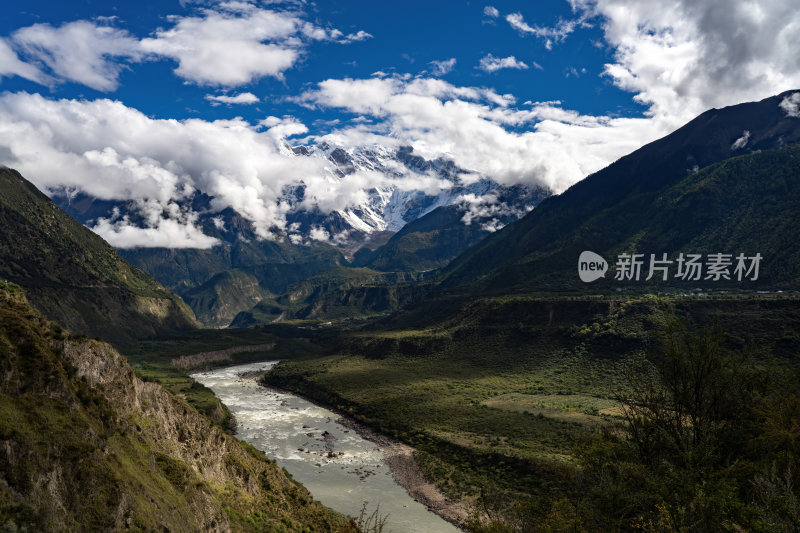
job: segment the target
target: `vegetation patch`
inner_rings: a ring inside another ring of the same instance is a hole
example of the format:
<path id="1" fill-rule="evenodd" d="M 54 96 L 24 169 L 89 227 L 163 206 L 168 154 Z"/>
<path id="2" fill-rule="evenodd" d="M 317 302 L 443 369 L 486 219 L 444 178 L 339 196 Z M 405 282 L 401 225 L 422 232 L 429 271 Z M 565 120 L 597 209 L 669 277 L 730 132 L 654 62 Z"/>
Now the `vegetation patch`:
<path id="1" fill-rule="evenodd" d="M 612 503 L 629 510 L 627 515 L 608 513 L 602 500 L 587 496 L 585 487 L 599 481 L 587 475 L 592 468 L 623 468 L 622 446 L 630 446 L 631 410 L 642 402 L 630 387 L 642 383 L 645 376 L 658 374 L 654 357 L 663 352 L 661 335 L 677 318 L 685 322 L 690 345 L 701 342 L 691 332 L 716 325 L 717 368 L 736 370 L 727 354 L 746 353 L 754 344 L 761 348 L 751 357 L 759 382 L 797 373 L 796 345 L 786 340 L 800 324 L 800 307 L 795 299 L 727 297 L 716 300 L 650 296 L 628 300 L 596 298 L 555 299 L 518 295 L 461 302 L 460 306 L 422 302 L 425 311 L 411 308 L 389 324 L 394 328 L 343 332 L 325 357 L 302 358 L 280 363 L 265 378 L 268 383 L 290 389 L 342 410 L 360 420 L 415 447 L 418 462 L 424 474 L 448 496 L 472 504 L 479 515 L 495 517 L 491 525 L 479 519 L 470 526 L 474 531 L 538 531 L 543 523 L 555 530 L 591 531 L 629 529 L 667 519 L 657 507 L 665 504 L 672 520 L 687 495 L 667 496 L 671 481 L 641 476 L 652 466 L 635 466 L 636 472 L 616 471 L 614 479 L 630 479 L 631 485 L 608 485 L 605 490 L 621 496 L 649 494 L 648 499 Z M 731 523 L 754 525 L 747 513 L 758 513 L 749 488 L 772 468 L 756 459 L 746 476 L 736 468 L 726 474 L 728 466 L 706 466 L 727 479 L 732 504 L 748 510 Z M 747 399 L 748 408 L 761 412 L 764 398 L 780 399 L 763 391 Z M 594 445 L 603 447 L 605 455 L 590 455 Z M 748 446 L 757 446 L 758 432 L 752 434 Z M 640 489 L 632 485 L 640 481 L 648 483 Z M 669 409 L 657 416 L 671 417 Z M 731 443 L 721 449 L 735 449 Z M 691 520 L 689 513 L 679 520 Z"/>

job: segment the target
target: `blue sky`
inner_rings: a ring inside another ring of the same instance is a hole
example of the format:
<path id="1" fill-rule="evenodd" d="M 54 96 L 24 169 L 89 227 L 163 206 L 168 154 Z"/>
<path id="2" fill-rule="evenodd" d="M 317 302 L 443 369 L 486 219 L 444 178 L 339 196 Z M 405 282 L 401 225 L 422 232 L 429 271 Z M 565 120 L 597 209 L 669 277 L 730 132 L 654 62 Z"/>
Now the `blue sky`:
<path id="1" fill-rule="evenodd" d="M 558 21 L 577 18 L 568 2 L 445 2 L 413 1 L 377 4 L 370 1 L 328 1 L 299 7 L 302 17 L 323 27 L 336 28 L 346 33 L 368 32 L 372 37 L 343 45 L 328 41 L 312 42 L 295 65 L 282 73 L 282 80 L 268 75 L 233 87 L 192 84 L 172 74 L 176 62 L 170 59 L 132 63 L 126 60 L 115 90 L 96 90 L 78 82 L 63 80 L 48 88 L 16 76 L 1 80 L 3 90 L 38 92 L 60 98 L 116 98 L 150 115 L 165 118 L 186 118 L 200 116 L 211 119 L 242 116 L 255 121 L 266 115 L 294 114 L 312 125 L 315 119 L 333 119 L 339 114 L 306 109 L 286 101 L 282 98 L 297 94 L 318 82 L 330 78 L 366 78 L 379 71 L 415 75 L 436 70 L 432 62 L 456 59 L 454 67 L 440 77 L 458 86 L 488 86 L 503 94 L 512 93 L 520 102 L 560 100 L 565 106 L 590 115 L 640 116 L 647 108 L 634 102 L 630 93 L 617 88 L 609 78 L 601 76 L 604 64 L 613 59 L 613 50 L 603 44 L 603 32 L 596 24 L 577 29 L 574 35 L 547 50 L 545 40 L 516 31 L 503 17 L 518 12 L 529 25 L 556 26 Z M 9 36 L 18 28 L 45 23 L 55 27 L 75 21 L 115 17 L 104 24 L 129 32 L 133 37 L 150 37 L 158 27 L 170 27 L 169 16 L 193 16 L 207 6 L 175 2 L 37 2 L 10 2 L 13 15 L 3 18 L 0 35 Z M 257 95 L 262 101 L 252 106 L 212 106 L 206 94 L 237 94 L 245 91 Z M 479 68 L 480 60 L 490 54 L 499 58 L 514 57 L 529 68 L 504 68 L 490 73 Z M 499 17 L 483 14 L 487 4 L 497 9 Z"/>
<path id="2" fill-rule="evenodd" d="M 359 204 L 369 188 L 419 190 L 434 194 L 452 185 L 429 175 L 361 172 L 334 180 L 325 160 L 292 155 L 285 145 L 327 143 L 352 151 L 374 146 L 389 151 L 406 144 L 424 158 L 448 157 L 464 170 L 463 182 L 486 176 L 500 183 L 544 186 L 558 192 L 631 151 L 676 129 L 706 109 L 764 98 L 800 86 L 800 13 L 794 0 L 578 0 L 479 2 L 417 1 L 378 3 L 372 1 L 280 2 L 259 0 L 132 2 L 6 0 L 0 34 L 0 163 L 16 168 L 45 191 L 66 190 L 137 205 L 146 227 L 110 216 L 92 228 L 116 246 L 162 245 L 207 247 L 213 244 L 195 225 L 197 217 L 183 201 L 199 190 L 214 197 L 214 210 L 231 206 L 251 221 L 265 239 L 286 228 L 287 205 L 280 199 L 284 188 L 303 182 L 308 192 L 302 208 L 332 211 Z"/>

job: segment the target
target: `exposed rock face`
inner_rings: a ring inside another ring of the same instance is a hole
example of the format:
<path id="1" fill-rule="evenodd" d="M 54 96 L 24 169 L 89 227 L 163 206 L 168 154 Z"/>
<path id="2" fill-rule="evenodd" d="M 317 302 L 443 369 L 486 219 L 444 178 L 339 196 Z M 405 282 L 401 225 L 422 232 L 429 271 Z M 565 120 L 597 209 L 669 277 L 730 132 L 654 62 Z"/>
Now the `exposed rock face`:
<path id="1" fill-rule="evenodd" d="M 267 530 L 282 523 L 290 532 L 314 525 L 316 531 L 353 531 L 350 521 L 313 501 L 308 492 L 258 451 L 236 440 L 156 383 L 141 381 L 121 355 L 105 342 L 67 338 L 59 327 L 46 321 L 26 303 L 21 290 L 1 284 L 0 289 L 0 501 L 0 528 L 25 526 L 35 531 L 97 531 L 126 529 L 176 531 L 236 531 Z"/>
<path id="2" fill-rule="evenodd" d="M 275 346 L 275 343 L 264 344 L 245 346 L 238 346 L 226 349 L 199 353 L 187 355 L 172 359 L 171 363 L 178 368 L 187 369 L 202 367 L 214 363 L 218 363 L 224 361 L 231 361 L 232 355 L 240 353 L 263 352 L 271 351 Z"/>

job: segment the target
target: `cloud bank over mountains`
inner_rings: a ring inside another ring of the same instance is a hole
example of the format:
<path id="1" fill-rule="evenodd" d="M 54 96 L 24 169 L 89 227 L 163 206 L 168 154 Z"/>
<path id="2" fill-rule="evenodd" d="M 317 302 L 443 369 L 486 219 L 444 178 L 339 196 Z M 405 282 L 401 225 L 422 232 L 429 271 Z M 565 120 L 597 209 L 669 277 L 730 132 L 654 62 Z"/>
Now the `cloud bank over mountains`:
<path id="1" fill-rule="evenodd" d="M 430 191 L 450 184 L 424 175 L 417 182 L 375 172 L 360 172 L 342 177 L 333 176 L 323 160 L 296 156 L 285 149 L 285 143 L 327 143 L 349 147 L 371 145 L 414 147 L 414 153 L 429 159 L 445 157 L 471 172 L 461 177 L 466 183 L 485 175 L 502 184 L 542 185 L 558 192 L 634 149 L 669 132 L 706 109 L 765 97 L 800 85 L 800 12 L 791 0 L 773 0 L 769 2 L 664 0 L 569 0 L 574 17 L 550 27 L 533 24 L 517 12 L 504 13 L 490 5 L 476 11 L 476 24 L 484 17 L 518 34 L 520 50 L 539 40 L 547 51 L 579 36 L 583 27 L 599 27 L 613 59 L 603 67 L 602 79 L 626 91 L 647 110 L 644 116 L 632 118 L 582 114 L 554 102 L 519 102 L 516 97 L 479 84 L 464 87 L 441 79 L 462 63 L 452 59 L 434 62 L 430 73 L 379 73 L 367 78 L 329 78 L 299 89 L 288 101 L 294 105 L 340 113 L 341 119 L 326 134 L 310 133 L 309 126 L 294 116 L 266 116 L 256 124 L 245 120 L 155 119 L 115 99 L 57 99 L 27 92 L 0 94 L 0 154 L 5 164 L 17 168 L 42 188 L 81 191 L 102 199 L 131 201 L 137 206 L 145 227 L 113 214 L 92 228 L 116 246 L 210 247 L 217 242 L 196 228 L 197 215 L 179 205 L 198 190 L 214 197 L 213 209 L 233 208 L 250 220 L 263 238 L 284 227 L 289 205 L 281 199 L 284 187 L 304 183 L 308 192 L 301 207 L 329 211 L 355 205 L 374 186 L 423 187 Z M 254 105 L 270 96 L 255 93 L 248 86 L 262 77 L 281 79 L 287 71 L 315 58 L 308 55 L 309 43 L 324 41 L 344 46 L 373 37 L 364 30 L 343 31 L 307 17 L 301 10 L 233 1 L 198 7 L 189 15 L 167 17 L 167 24 L 145 37 L 135 36 L 112 20 L 78 20 L 57 26 L 41 23 L 21 28 L 0 40 L 0 77 L 17 76 L 53 89 L 68 80 L 107 93 L 118 89 L 121 73 L 146 62 L 172 61 L 174 75 L 188 83 L 223 92 L 205 97 L 215 105 Z M 523 69 L 529 65 L 512 56 L 486 55 L 478 66 L 488 73 L 502 68 Z M 787 101 L 787 109 L 796 111 L 797 101 Z"/>

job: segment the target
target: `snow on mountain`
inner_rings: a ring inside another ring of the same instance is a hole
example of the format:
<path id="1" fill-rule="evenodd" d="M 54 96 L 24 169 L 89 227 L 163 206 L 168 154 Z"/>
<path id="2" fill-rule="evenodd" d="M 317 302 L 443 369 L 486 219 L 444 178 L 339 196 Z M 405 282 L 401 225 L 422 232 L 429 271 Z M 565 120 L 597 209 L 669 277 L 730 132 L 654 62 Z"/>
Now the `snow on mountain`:
<path id="1" fill-rule="evenodd" d="M 294 222 L 325 229 L 333 238 L 341 234 L 340 241 L 364 239 L 370 233 L 384 231 L 397 232 L 408 223 L 419 218 L 441 206 L 476 203 L 477 199 L 496 202 L 499 195 L 489 195 L 494 191 L 505 188 L 489 178 L 480 177 L 471 172 L 457 167 L 452 161 L 443 158 L 428 160 L 414 154 L 412 147 L 402 146 L 397 149 L 378 145 L 366 147 L 348 148 L 322 143 L 310 146 L 285 147 L 296 157 L 324 158 L 330 164 L 325 168 L 335 180 L 357 173 L 376 173 L 392 177 L 392 183 L 366 189 L 367 199 L 344 209 L 340 209 L 320 219 L 307 212 L 298 212 L 292 217 Z M 425 191 L 412 187 L 422 179 L 438 182 L 439 186 L 435 191 Z M 512 206 L 523 214 L 533 206 L 526 208 L 520 204 L 528 198 L 524 191 L 520 193 L 519 204 Z M 506 194 L 503 201 L 515 204 L 515 199 Z M 332 221 L 344 221 L 347 228 L 342 228 Z M 409 182 L 409 187 L 402 187 L 404 180 Z"/>
<path id="2" fill-rule="evenodd" d="M 456 204 L 464 205 L 466 223 L 478 222 L 496 226 L 496 213 L 523 215 L 536 204 L 529 201 L 534 191 L 538 198 L 543 193 L 519 185 L 511 187 L 501 186 L 491 179 L 460 168 L 446 158 L 430 160 L 417 156 L 409 146 L 391 147 L 378 145 L 355 147 L 337 146 L 325 142 L 307 146 L 280 145 L 279 149 L 286 156 L 322 159 L 332 189 L 339 190 L 344 180 L 356 178 L 359 186 L 352 191 L 352 197 L 343 208 L 325 209 L 315 195 L 318 191 L 310 191 L 302 181 L 283 188 L 279 202 L 286 207 L 286 224 L 284 229 L 275 229 L 276 237 L 298 244 L 314 241 L 326 241 L 344 248 L 354 249 L 376 236 L 399 231 L 408 223 L 425 215 L 438 207 Z M 213 198 L 198 190 L 194 195 L 178 203 L 183 211 L 196 214 L 198 224 L 205 233 L 228 242 L 258 238 L 252 230 L 252 222 L 229 207 L 220 212 L 213 208 Z M 90 227 L 100 218 L 126 217 L 134 223 L 146 224 L 135 203 L 102 201 L 87 196 L 50 191 L 55 201 L 74 217 Z"/>

